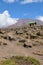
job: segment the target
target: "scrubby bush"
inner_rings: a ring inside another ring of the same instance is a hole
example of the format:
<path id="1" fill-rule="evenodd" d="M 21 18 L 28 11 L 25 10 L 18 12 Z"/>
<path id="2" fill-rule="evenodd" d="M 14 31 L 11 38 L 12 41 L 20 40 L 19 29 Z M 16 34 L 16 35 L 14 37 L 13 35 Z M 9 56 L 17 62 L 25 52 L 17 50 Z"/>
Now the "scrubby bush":
<path id="1" fill-rule="evenodd" d="M 29 57 L 16 56 L 14 56 L 10 58 L 1 62 L 0 61 L 0 65 L 40 65 L 39 61 L 33 58 Z"/>

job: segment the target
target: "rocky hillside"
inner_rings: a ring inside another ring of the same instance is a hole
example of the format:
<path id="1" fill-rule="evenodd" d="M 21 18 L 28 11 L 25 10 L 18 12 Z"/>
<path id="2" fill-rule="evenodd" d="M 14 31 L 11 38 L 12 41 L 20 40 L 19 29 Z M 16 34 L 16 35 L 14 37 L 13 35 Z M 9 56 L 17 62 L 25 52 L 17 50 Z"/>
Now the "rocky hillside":
<path id="1" fill-rule="evenodd" d="M 37 24 L 37 26 L 42 25 L 43 25 L 43 22 L 39 20 L 35 20 L 29 19 L 19 19 L 17 23 L 10 26 L 8 27 L 10 28 L 21 27 L 29 24 L 27 23 L 30 22 L 36 22 Z"/>
<path id="2" fill-rule="evenodd" d="M 4 60 L 9 58 L 13 56 L 13 57 L 16 56 L 26 56 L 27 57 L 28 56 L 33 57 L 38 60 L 39 60 L 40 64 L 43 65 L 43 26 L 36 26 L 38 25 L 34 26 L 30 26 L 24 25 L 26 26 L 22 26 L 18 28 L 19 27 L 14 28 L 14 27 L 4 29 L 0 29 L 0 61 L 4 59 Z M 26 63 L 26 65 L 27 65 L 27 64 Z M 32 64 L 31 63 L 31 65 L 32 65 Z M 35 63 L 35 65 L 36 65 L 36 64 Z M 38 65 L 38 64 L 37 63 L 37 65 Z"/>

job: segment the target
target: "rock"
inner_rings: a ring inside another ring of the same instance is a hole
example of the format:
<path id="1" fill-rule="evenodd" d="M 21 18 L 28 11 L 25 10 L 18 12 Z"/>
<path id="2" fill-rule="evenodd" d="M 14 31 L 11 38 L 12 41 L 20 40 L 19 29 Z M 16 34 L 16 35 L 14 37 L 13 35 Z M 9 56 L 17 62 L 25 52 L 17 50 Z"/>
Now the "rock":
<path id="1" fill-rule="evenodd" d="M 32 48 L 32 46 L 30 45 L 28 45 L 24 43 L 24 45 L 23 46 L 27 48 L 30 47 L 28 48 Z"/>
<path id="2" fill-rule="evenodd" d="M 3 43 L 3 45 L 7 45 L 7 43 Z"/>
<path id="3" fill-rule="evenodd" d="M 21 39 L 21 40 L 18 41 L 22 43 L 26 42 L 26 40 L 25 39 Z"/>
<path id="4" fill-rule="evenodd" d="M 43 36 L 43 31 L 41 30 L 37 32 L 36 35 Z"/>
<path id="5" fill-rule="evenodd" d="M 43 56 L 43 53 L 36 51 L 37 52 L 33 52 L 33 54 L 41 56 Z"/>
<path id="6" fill-rule="evenodd" d="M 23 46 L 29 48 L 27 47 L 32 48 L 32 44 L 31 40 L 27 40 L 27 42 L 25 42 Z"/>
<path id="7" fill-rule="evenodd" d="M 28 36 L 25 36 L 26 39 L 28 39 Z"/>
<path id="8" fill-rule="evenodd" d="M 8 35 L 8 40 L 13 41 L 15 41 L 14 37 L 12 35 Z"/>
<path id="9" fill-rule="evenodd" d="M 5 39 L 7 39 L 7 35 L 2 35 L 1 37 Z"/>
<path id="10" fill-rule="evenodd" d="M 40 32 L 37 32 L 36 35 L 40 36 Z"/>
<path id="11" fill-rule="evenodd" d="M 39 43 L 37 42 L 32 42 L 32 45 L 35 46 L 39 45 Z"/>
<path id="12" fill-rule="evenodd" d="M 24 30 L 24 33 L 27 33 L 27 30 Z"/>
<path id="13" fill-rule="evenodd" d="M 30 34 L 30 39 L 33 39 L 37 38 L 37 35 L 32 34 L 34 35 Z"/>
<path id="14" fill-rule="evenodd" d="M 42 37 L 43 35 L 43 31 L 41 29 L 40 34 Z"/>
<path id="15" fill-rule="evenodd" d="M 27 32 L 26 35 L 29 35 Z"/>
<path id="16" fill-rule="evenodd" d="M 3 36 L 4 39 L 7 39 L 7 36 Z"/>
<path id="17" fill-rule="evenodd" d="M 0 34 L 4 34 L 5 32 L 6 31 L 0 30 Z"/>
<path id="18" fill-rule="evenodd" d="M 23 31 L 16 31 L 16 34 L 23 34 Z"/>

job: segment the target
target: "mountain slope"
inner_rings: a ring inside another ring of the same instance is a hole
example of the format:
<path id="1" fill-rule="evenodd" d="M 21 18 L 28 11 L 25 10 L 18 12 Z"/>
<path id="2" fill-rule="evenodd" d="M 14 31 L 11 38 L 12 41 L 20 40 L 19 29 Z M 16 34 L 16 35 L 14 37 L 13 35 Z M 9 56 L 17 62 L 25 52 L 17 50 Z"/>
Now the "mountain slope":
<path id="1" fill-rule="evenodd" d="M 21 27 L 29 24 L 27 23 L 29 22 L 36 22 L 38 26 L 39 25 L 43 25 L 43 22 L 39 20 L 35 20 L 29 19 L 19 19 L 17 23 L 10 26 L 8 27 L 10 28 Z"/>

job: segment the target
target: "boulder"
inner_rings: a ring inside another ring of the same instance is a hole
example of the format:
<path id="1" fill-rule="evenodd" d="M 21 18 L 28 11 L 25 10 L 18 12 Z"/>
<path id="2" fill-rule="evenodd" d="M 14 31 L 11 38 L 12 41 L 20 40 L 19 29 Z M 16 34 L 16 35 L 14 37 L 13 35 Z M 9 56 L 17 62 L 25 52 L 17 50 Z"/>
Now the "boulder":
<path id="1" fill-rule="evenodd" d="M 7 43 L 3 43 L 3 45 L 7 45 Z"/>
<path id="2" fill-rule="evenodd" d="M 23 34 L 23 31 L 16 31 L 16 34 Z"/>
<path id="3" fill-rule="evenodd" d="M 32 43 L 33 46 L 39 46 L 39 43 L 34 41 Z"/>
<path id="4" fill-rule="evenodd" d="M 21 39 L 20 38 L 19 42 L 23 43 L 27 41 L 25 39 Z"/>
<path id="5" fill-rule="evenodd" d="M 13 41 L 15 40 L 14 37 L 9 35 L 8 38 L 8 40 Z"/>
<path id="6" fill-rule="evenodd" d="M 24 45 L 23 46 L 27 48 L 30 47 L 28 48 L 32 48 L 32 46 L 30 45 L 28 45 L 24 43 Z"/>
<path id="7" fill-rule="evenodd" d="M 0 29 L 0 34 L 4 34 L 5 32 L 5 31 Z"/>
<path id="8" fill-rule="evenodd" d="M 30 47 L 28 48 L 32 48 L 32 44 L 31 40 L 27 40 L 27 42 L 25 42 L 23 46 L 27 48 Z"/>
<path id="9" fill-rule="evenodd" d="M 7 35 L 2 35 L 1 37 L 5 39 L 7 39 Z"/>
<path id="10" fill-rule="evenodd" d="M 34 35 L 30 34 L 30 39 L 34 39 L 37 38 L 37 35 L 33 34 Z"/>
<path id="11" fill-rule="evenodd" d="M 7 39 L 7 36 L 2 37 L 5 39 Z"/>
<path id="12" fill-rule="evenodd" d="M 25 36 L 26 39 L 28 39 L 28 36 Z"/>
<path id="13" fill-rule="evenodd" d="M 37 32 L 36 35 L 40 36 L 40 32 Z"/>
<path id="14" fill-rule="evenodd" d="M 26 32 L 27 34 L 27 30 L 23 30 L 25 34 Z"/>

